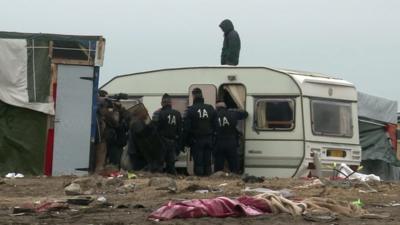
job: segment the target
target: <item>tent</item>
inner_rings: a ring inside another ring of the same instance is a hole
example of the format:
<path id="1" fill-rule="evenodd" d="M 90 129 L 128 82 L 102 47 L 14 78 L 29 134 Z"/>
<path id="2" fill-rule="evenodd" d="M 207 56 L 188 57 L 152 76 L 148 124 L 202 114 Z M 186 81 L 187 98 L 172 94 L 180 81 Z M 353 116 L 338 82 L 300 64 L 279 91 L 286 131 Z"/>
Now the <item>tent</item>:
<path id="1" fill-rule="evenodd" d="M 359 122 L 360 142 L 362 149 L 362 164 L 364 173 L 372 173 L 379 176 L 385 180 L 396 180 L 400 179 L 400 163 L 396 155 L 397 147 L 396 133 L 397 123 L 397 102 L 387 99 L 359 92 L 358 95 L 358 108 Z"/>
<path id="2" fill-rule="evenodd" d="M 96 101 L 95 94 L 97 90 L 99 72 L 99 68 L 102 64 L 104 55 L 105 41 L 101 36 L 82 36 L 70 35 L 21 33 L 11 32 L 0 32 L 0 166 L 0 174 L 11 172 L 18 172 L 26 174 L 44 174 L 51 175 L 53 168 L 58 168 L 58 156 L 64 157 L 63 152 L 59 152 L 62 147 L 60 143 L 62 134 L 72 149 L 75 145 L 66 133 L 66 129 L 59 125 L 61 113 L 64 118 L 68 117 L 65 108 L 70 102 L 71 93 L 84 93 L 90 101 L 85 102 L 89 106 L 79 105 L 80 98 L 74 103 L 76 107 L 69 107 L 70 111 L 78 112 L 83 110 L 85 121 L 90 129 L 85 131 L 88 135 L 89 146 L 94 133 L 95 125 L 95 105 Z M 77 75 L 80 82 L 76 82 Z M 84 107 L 89 107 L 85 112 Z M 72 172 L 65 169 L 66 173 Z M 72 151 L 66 155 L 75 153 Z M 79 133 L 76 127 L 74 129 Z"/>

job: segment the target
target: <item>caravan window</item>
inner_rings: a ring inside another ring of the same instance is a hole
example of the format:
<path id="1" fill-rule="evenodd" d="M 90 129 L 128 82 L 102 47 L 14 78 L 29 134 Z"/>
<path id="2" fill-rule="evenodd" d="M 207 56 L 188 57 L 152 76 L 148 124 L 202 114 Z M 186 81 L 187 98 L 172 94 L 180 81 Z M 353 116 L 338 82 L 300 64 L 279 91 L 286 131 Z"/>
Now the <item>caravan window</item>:
<path id="1" fill-rule="evenodd" d="M 351 103 L 333 101 L 323 100 L 312 100 L 311 103 L 312 130 L 314 134 L 318 135 L 329 136 L 333 136 L 352 137 L 353 135 L 352 112 Z"/>
<path id="2" fill-rule="evenodd" d="M 292 130 L 294 127 L 294 111 L 295 103 L 293 99 L 260 99 L 256 101 L 255 120 L 256 129 L 263 130 Z"/>

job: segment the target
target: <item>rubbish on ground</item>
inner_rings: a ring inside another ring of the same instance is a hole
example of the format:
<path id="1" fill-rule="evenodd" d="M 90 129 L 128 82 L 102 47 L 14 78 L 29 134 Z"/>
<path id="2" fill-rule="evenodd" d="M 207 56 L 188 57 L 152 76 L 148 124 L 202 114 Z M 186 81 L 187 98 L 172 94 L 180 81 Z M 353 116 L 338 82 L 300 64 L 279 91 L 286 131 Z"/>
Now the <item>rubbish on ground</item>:
<path id="1" fill-rule="evenodd" d="M 391 203 L 383 204 L 379 203 L 369 204 L 370 205 L 378 207 L 395 207 L 400 206 L 400 203 L 392 202 Z"/>
<path id="2" fill-rule="evenodd" d="M 70 183 L 74 183 L 79 184 L 82 190 L 89 190 L 92 188 L 97 188 L 102 186 L 105 181 L 105 180 L 103 177 L 99 176 L 90 176 L 86 177 L 80 177 L 76 179 L 75 179 Z"/>
<path id="3" fill-rule="evenodd" d="M 126 184 L 118 188 L 117 191 L 121 193 L 132 192 L 134 192 L 136 189 L 136 184 L 134 183 L 130 183 Z"/>
<path id="4" fill-rule="evenodd" d="M 143 205 L 139 204 L 121 204 L 115 207 L 119 209 L 123 208 L 127 208 L 136 209 L 145 208 Z"/>
<path id="5" fill-rule="evenodd" d="M 128 179 L 136 179 L 137 177 L 137 175 L 131 172 L 128 172 L 127 175 Z"/>
<path id="6" fill-rule="evenodd" d="M 330 180 L 329 179 L 321 178 L 320 181 L 326 186 L 330 186 L 335 188 L 339 188 L 348 189 L 352 187 L 353 186 L 350 180 L 344 179 L 343 178 Z"/>
<path id="7" fill-rule="evenodd" d="M 354 171 L 344 163 L 341 163 L 339 167 L 338 165 L 336 169 L 338 172 L 338 176 L 343 178 L 347 178 L 351 180 L 354 179 L 362 181 L 379 181 L 381 180 L 380 177 L 373 174 L 366 175 L 366 174 L 359 173 Z"/>
<path id="8" fill-rule="evenodd" d="M 154 177 L 150 179 L 148 183 L 148 186 L 156 187 L 156 190 L 167 190 L 173 193 L 177 192 L 178 188 L 177 187 L 176 181 L 174 179 L 167 177 Z"/>
<path id="9" fill-rule="evenodd" d="M 24 175 L 20 173 L 16 173 L 12 172 L 13 173 L 9 173 L 4 176 L 7 178 L 24 178 Z"/>
<path id="10" fill-rule="evenodd" d="M 66 209 L 68 209 L 68 204 L 64 202 L 48 201 L 43 201 L 45 202 L 35 203 L 27 203 L 20 206 L 14 207 L 12 213 L 20 215 L 28 213 L 38 213 L 54 211 L 58 211 Z"/>
<path id="11" fill-rule="evenodd" d="M 228 183 L 221 183 L 223 184 L 219 184 L 218 187 L 223 187 L 228 185 Z"/>
<path id="12" fill-rule="evenodd" d="M 123 177 L 123 173 L 122 173 L 119 171 L 115 171 L 110 173 L 109 173 L 108 177 L 118 178 L 122 178 Z"/>
<path id="13" fill-rule="evenodd" d="M 171 193 L 177 193 L 177 187 L 175 186 L 166 186 L 164 187 L 159 187 L 155 189 L 158 190 L 167 190 Z"/>
<path id="14" fill-rule="evenodd" d="M 368 214 L 370 213 L 363 215 L 359 218 L 366 219 L 385 219 L 390 218 L 391 215 L 388 213 L 372 214 Z"/>
<path id="15" fill-rule="evenodd" d="M 197 190 L 194 192 L 202 194 L 209 193 L 209 190 Z"/>
<path id="16" fill-rule="evenodd" d="M 80 205 L 89 205 L 93 200 L 93 198 L 91 197 L 75 197 L 77 198 L 73 198 L 67 199 L 67 203 L 69 204 Z"/>
<path id="17" fill-rule="evenodd" d="M 327 211 L 329 212 L 313 212 L 309 211 L 311 212 L 306 212 L 302 214 L 303 218 L 307 221 L 320 222 L 330 222 L 334 221 L 338 219 L 336 215 L 334 213 Z"/>
<path id="18" fill-rule="evenodd" d="M 322 186 L 324 185 L 321 181 L 320 179 L 313 179 L 315 180 L 311 180 L 313 181 L 307 184 L 295 187 L 293 188 L 296 189 L 306 189 L 312 187 L 318 186 Z"/>
<path id="19" fill-rule="evenodd" d="M 84 195 L 92 195 L 94 193 L 94 189 L 92 188 L 91 188 L 88 190 L 83 192 Z"/>
<path id="20" fill-rule="evenodd" d="M 262 183 L 266 180 L 265 179 L 264 177 L 259 177 L 245 174 L 243 178 L 241 179 L 246 183 Z"/>
<path id="21" fill-rule="evenodd" d="M 360 199 L 357 200 L 352 202 L 352 204 L 358 207 L 362 208 L 364 204 L 363 201 L 362 203 Z"/>
<path id="22" fill-rule="evenodd" d="M 214 178 L 229 177 L 230 175 L 230 174 L 223 171 L 218 171 L 212 174 L 211 175 L 211 176 L 209 177 Z"/>
<path id="23" fill-rule="evenodd" d="M 82 192 L 80 185 L 75 183 L 71 183 L 71 184 L 64 188 L 65 194 L 68 195 L 80 195 Z"/>
<path id="24" fill-rule="evenodd" d="M 101 196 L 96 199 L 98 202 L 104 203 L 107 202 L 107 199 L 103 196 Z"/>
<path id="25" fill-rule="evenodd" d="M 290 189 L 273 190 L 266 188 L 253 188 L 247 187 L 243 190 L 241 191 L 246 192 L 254 192 L 268 194 L 280 195 L 286 198 L 293 197 L 294 195 Z"/>
<path id="26" fill-rule="evenodd" d="M 123 185 L 123 180 L 121 178 L 115 177 L 109 177 L 109 179 L 108 177 L 104 183 L 107 186 L 116 186 L 118 187 Z"/>
<path id="27" fill-rule="evenodd" d="M 194 192 L 198 190 L 208 190 L 212 189 L 210 187 L 196 184 L 191 184 L 184 189 L 187 191 Z"/>

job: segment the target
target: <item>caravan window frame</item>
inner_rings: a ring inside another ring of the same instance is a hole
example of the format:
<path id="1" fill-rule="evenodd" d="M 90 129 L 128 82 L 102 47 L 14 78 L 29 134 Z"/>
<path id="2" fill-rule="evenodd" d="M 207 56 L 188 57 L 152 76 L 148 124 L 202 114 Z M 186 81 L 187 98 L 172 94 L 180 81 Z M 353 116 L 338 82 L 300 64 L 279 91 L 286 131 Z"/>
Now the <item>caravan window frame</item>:
<path id="1" fill-rule="evenodd" d="M 350 139 L 354 137 L 354 123 L 352 102 L 350 101 L 343 100 L 341 101 L 337 99 L 333 99 L 315 98 L 310 98 L 310 116 L 311 128 L 313 135 L 317 136 L 330 137 L 346 138 Z M 315 130 L 314 114 L 315 114 L 313 105 L 315 102 L 332 103 L 330 104 L 337 105 L 347 105 L 350 110 L 350 129 L 351 133 L 350 135 L 340 134 L 330 133 L 326 133 L 318 131 Z"/>
<path id="2" fill-rule="evenodd" d="M 263 96 L 259 96 L 255 97 L 254 107 L 253 120 L 253 129 L 257 131 L 281 131 L 285 132 L 292 131 L 296 128 L 296 98 L 294 97 L 283 97 Z M 292 126 L 289 128 L 268 128 L 258 127 L 258 123 L 257 118 L 258 118 L 257 113 L 257 108 L 259 103 L 261 102 L 274 101 L 285 101 L 291 102 L 293 103 L 292 116 Z"/>

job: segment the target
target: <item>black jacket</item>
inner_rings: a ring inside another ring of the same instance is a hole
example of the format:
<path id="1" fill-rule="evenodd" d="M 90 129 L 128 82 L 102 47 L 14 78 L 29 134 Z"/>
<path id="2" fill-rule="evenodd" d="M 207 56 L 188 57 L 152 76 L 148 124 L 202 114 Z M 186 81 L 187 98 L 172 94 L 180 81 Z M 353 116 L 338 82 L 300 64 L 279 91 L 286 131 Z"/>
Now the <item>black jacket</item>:
<path id="1" fill-rule="evenodd" d="M 180 137 L 182 132 L 182 118 L 180 112 L 171 108 L 171 106 L 167 105 L 169 106 L 165 106 L 153 113 L 153 117 L 152 120 L 161 136 L 170 139 L 179 140 Z"/>
<path id="2" fill-rule="evenodd" d="M 222 21 L 220 25 L 219 25 L 222 30 L 223 30 L 224 34 L 224 39 L 222 51 L 221 56 L 221 65 L 238 65 L 239 61 L 239 56 L 241 47 L 241 43 L 239 35 L 234 28 L 234 27 L 231 21 L 226 19 L 227 20 Z"/>
<path id="3" fill-rule="evenodd" d="M 196 98 L 194 101 L 192 106 L 188 107 L 184 117 L 184 141 L 189 147 L 194 139 L 203 137 L 212 136 L 215 130 L 214 125 L 215 118 L 216 114 L 215 109 L 210 105 L 204 103 L 204 98 Z"/>
<path id="4" fill-rule="evenodd" d="M 227 138 L 237 138 L 238 132 L 236 128 L 238 120 L 242 120 L 246 118 L 247 118 L 248 114 L 246 111 L 240 110 L 227 109 L 224 107 L 218 107 L 217 110 L 217 114 L 215 122 L 216 130 L 216 139 Z"/>

